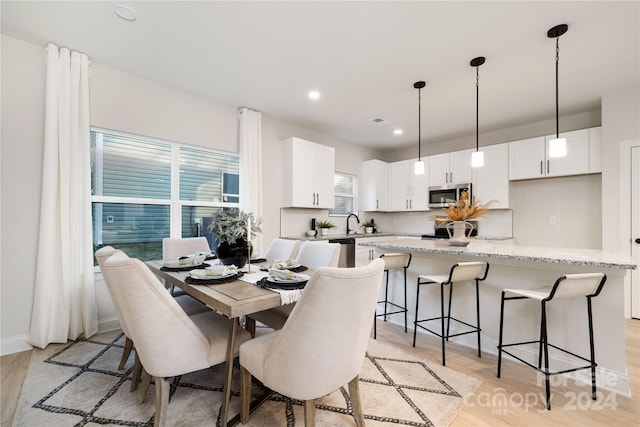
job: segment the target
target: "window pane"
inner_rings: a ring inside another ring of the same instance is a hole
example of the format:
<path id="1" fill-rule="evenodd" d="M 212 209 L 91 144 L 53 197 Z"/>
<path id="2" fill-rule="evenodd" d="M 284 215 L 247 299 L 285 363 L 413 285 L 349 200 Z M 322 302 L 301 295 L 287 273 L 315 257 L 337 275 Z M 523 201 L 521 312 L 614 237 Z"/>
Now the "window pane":
<path id="1" fill-rule="evenodd" d="M 163 143 L 107 134 L 92 136 L 92 146 L 95 150 L 92 157 L 92 178 L 94 195 L 122 197 L 161 199 L 170 199 L 171 187 L 171 144 Z M 102 183 L 96 180 L 97 169 L 99 162 L 96 158 L 102 156 Z M 102 149 L 97 141 L 102 138 Z M 101 193 L 97 188 L 102 188 Z"/>
<path id="2" fill-rule="evenodd" d="M 335 196 L 335 208 L 331 212 L 332 214 L 341 215 L 347 215 L 354 212 L 353 207 L 353 197 Z"/>
<path id="3" fill-rule="evenodd" d="M 180 200 L 219 202 L 224 202 L 223 193 L 228 193 L 223 177 L 236 176 L 236 189 L 234 194 L 238 194 L 237 187 L 237 180 L 239 164 L 238 156 L 186 147 L 181 147 L 180 152 Z"/>
<path id="4" fill-rule="evenodd" d="M 337 194 L 344 194 L 353 195 L 354 191 L 354 180 L 352 175 L 348 175 L 344 174 L 336 173 L 334 178 L 335 192 Z"/>
<path id="5" fill-rule="evenodd" d="M 127 255 L 144 260 L 162 259 L 162 239 L 169 236 L 169 205 L 161 205 L 115 203 L 92 203 L 94 247 L 95 249 L 107 245 L 123 250 Z"/>
<path id="6" fill-rule="evenodd" d="M 182 238 L 203 236 L 207 238 L 210 249 L 214 252 L 217 245 L 217 236 L 209 231 L 209 227 L 211 223 L 211 216 L 213 211 L 221 210 L 221 208 L 202 207 L 194 206 L 182 206 L 182 221 L 181 236 Z"/>
<path id="7" fill-rule="evenodd" d="M 335 202 L 335 207 L 329 211 L 330 215 L 341 216 L 345 216 L 355 212 L 356 198 L 356 176 L 354 175 L 336 172 L 334 176 Z"/>

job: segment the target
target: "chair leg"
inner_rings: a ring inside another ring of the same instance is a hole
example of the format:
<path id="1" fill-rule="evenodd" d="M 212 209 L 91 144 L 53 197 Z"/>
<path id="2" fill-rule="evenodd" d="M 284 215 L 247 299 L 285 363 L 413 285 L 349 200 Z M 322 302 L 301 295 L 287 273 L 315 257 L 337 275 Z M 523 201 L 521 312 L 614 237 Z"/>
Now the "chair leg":
<path id="1" fill-rule="evenodd" d="M 384 316 L 383 318 L 386 323 L 387 320 L 387 309 L 388 295 L 388 291 L 389 277 L 390 271 L 386 269 L 386 280 L 385 289 L 384 308 Z"/>
<path id="2" fill-rule="evenodd" d="M 441 283 L 441 336 L 442 358 L 442 365 L 446 367 L 445 352 L 445 334 L 444 311 L 444 284 Z"/>
<path id="3" fill-rule="evenodd" d="M 501 299 L 500 319 L 499 324 L 499 333 L 498 354 L 497 378 L 500 378 L 501 374 L 501 366 L 502 352 L 503 328 L 504 312 L 505 292 L 502 290 Z"/>
<path id="4" fill-rule="evenodd" d="M 357 427 L 365 427 L 364 415 L 362 410 L 361 403 L 359 388 L 359 377 L 357 374 L 349 383 L 349 393 L 352 405 L 353 414 Z"/>
<path id="5" fill-rule="evenodd" d="M 404 316 L 405 334 L 407 331 L 407 312 L 408 314 L 407 305 L 407 285 L 406 272 L 406 268 L 404 268 Z"/>
<path id="6" fill-rule="evenodd" d="M 240 366 L 241 376 L 241 423 L 246 424 L 249 420 L 250 414 L 251 392 L 252 380 L 252 376 L 250 372 L 242 366 Z"/>
<path id="7" fill-rule="evenodd" d="M 595 400 L 597 399 L 596 386 L 596 374 L 595 351 L 593 331 L 592 310 L 591 297 L 587 297 L 588 319 L 590 346 L 591 377 L 592 381 L 592 399 Z"/>
<path id="8" fill-rule="evenodd" d="M 546 315 L 546 306 L 543 300 L 542 305 L 542 327 L 543 339 L 544 361 L 545 386 L 547 406 L 547 410 L 551 410 L 550 393 L 549 368 L 548 338 L 547 330 Z"/>
<path id="9" fill-rule="evenodd" d="M 374 333 L 373 335 L 374 339 L 377 339 L 377 315 L 375 311 L 374 312 L 374 317 L 373 321 Z"/>
<path id="10" fill-rule="evenodd" d="M 315 427 L 315 404 L 316 400 L 314 398 L 313 400 L 309 400 L 305 401 L 304 409 L 305 427 Z"/>
<path id="11" fill-rule="evenodd" d="M 413 341 L 412 346 L 415 347 L 416 342 L 416 338 L 418 319 L 419 298 L 420 280 L 418 277 L 416 284 L 416 302 L 415 315 L 414 322 Z"/>
<path id="12" fill-rule="evenodd" d="M 143 369 L 139 358 L 137 352 L 135 354 L 134 365 L 132 375 L 132 382 L 130 388 L 130 392 L 132 392 L 136 391 L 142 374 Z"/>
<path id="13" fill-rule="evenodd" d="M 476 280 L 476 311 L 477 321 L 476 326 L 477 330 L 478 350 L 478 357 L 481 358 L 481 335 L 480 330 L 481 332 L 480 323 L 480 313 L 479 292 L 479 283 L 477 278 Z"/>
<path id="14" fill-rule="evenodd" d="M 448 341 L 450 332 L 450 325 L 451 313 L 452 297 L 453 283 L 449 283 L 449 299 L 448 303 L 447 322 L 446 337 L 446 341 Z"/>
<path id="15" fill-rule="evenodd" d="M 170 386 L 168 378 L 161 378 L 155 377 L 155 385 L 156 393 L 155 404 L 155 408 L 154 427 L 161 427 L 165 425 L 166 419 L 166 414 L 169 402 Z"/>
<path id="16" fill-rule="evenodd" d="M 118 370 L 122 370 L 124 368 L 126 361 L 127 361 L 133 347 L 133 343 L 131 339 L 128 337 L 126 337 L 125 342 L 125 344 L 121 358 L 118 368 Z"/>
<path id="17" fill-rule="evenodd" d="M 138 403 L 140 404 L 144 403 L 144 401 L 148 392 L 150 385 L 151 378 L 150 374 L 146 372 L 143 368 L 142 372 L 142 376 L 141 387 L 138 393 Z"/>

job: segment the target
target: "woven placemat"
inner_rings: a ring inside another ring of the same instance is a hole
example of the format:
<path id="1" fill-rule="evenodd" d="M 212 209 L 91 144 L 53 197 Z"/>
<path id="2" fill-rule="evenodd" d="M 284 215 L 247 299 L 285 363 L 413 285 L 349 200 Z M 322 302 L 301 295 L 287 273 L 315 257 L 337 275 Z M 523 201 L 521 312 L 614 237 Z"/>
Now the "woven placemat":
<path id="1" fill-rule="evenodd" d="M 174 272 L 189 271 L 195 269 L 205 268 L 210 266 L 211 265 L 207 263 L 203 263 L 199 265 L 184 266 L 182 267 L 169 267 L 165 266 L 161 267 L 160 271 Z"/>
<path id="2" fill-rule="evenodd" d="M 194 278 L 190 276 L 187 276 L 184 281 L 189 284 L 200 285 L 216 284 L 220 284 L 232 282 L 243 276 L 245 273 L 243 272 L 239 272 L 233 275 L 221 278 L 201 279 Z"/>
<path id="3" fill-rule="evenodd" d="M 301 289 L 305 287 L 307 281 L 303 281 L 294 283 L 276 283 L 268 281 L 266 277 L 261 279 L 256 282 L 256 285 L 267 289 L 293 290 L 297 289 Z"/>

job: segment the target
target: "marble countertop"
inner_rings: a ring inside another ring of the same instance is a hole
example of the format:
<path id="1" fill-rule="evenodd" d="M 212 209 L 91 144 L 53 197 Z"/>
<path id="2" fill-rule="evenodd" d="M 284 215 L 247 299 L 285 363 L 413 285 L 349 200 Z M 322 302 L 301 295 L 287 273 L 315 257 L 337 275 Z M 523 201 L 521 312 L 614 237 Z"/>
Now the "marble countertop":
<path id="1" fill-rule="evenodd" d="M 359 243 L 360 246 L 372 246 L 380 249 L 395 250 L 440 254 L 447 254 L 483 257 L 533 262 L 564 264 L 621 269 L 636 269 L 637 265 L 632 258 L 620 253 L 589 249 L 575 249 L 527 246 L 504 243 L 492 243 L 486 240 L 473 239 L 467 247 L 461 247 L 449 246 L 446 240 L 424 240 L 398 239 L 398 240 L 363 242 Z"/>

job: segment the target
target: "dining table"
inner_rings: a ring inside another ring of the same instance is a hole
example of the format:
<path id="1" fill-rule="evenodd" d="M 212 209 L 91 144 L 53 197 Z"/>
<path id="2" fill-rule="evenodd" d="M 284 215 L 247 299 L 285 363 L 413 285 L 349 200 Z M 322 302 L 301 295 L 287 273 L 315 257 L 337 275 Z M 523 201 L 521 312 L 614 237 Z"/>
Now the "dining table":
<path id="1" fill-rule="evenodd" d="M 198 284 L 188 283 L 187 279 L 190 275 L 190 271 L 171 271 L 164 267 L 166 262 L 162 260 L 153 260 L 145 262 L 151 271 L 166 282 L 179 288 L 187 294 L 200 301 L 213 310 L 233 320 L 230 325 L 226 355 L 226 365 L 227 369 L 223 387 L 223 398 L 221 406 L 219 419 L 221 425 L 232 426 L 239 422 L 239 414 L 230 420 L 228 418 L 232 379 L 235 339 L 241 317 L 250 315 L 257 312 L 281 306 L 286 298 L 280 292 L 255 285 L 260 278 L 265 277 L 268 273 L 261 271 L 261 266 L 268 265 L 266 262 L 258 263 L 253 262 L 243 268 L 245 274 L 231 281 L 217 284 Z M 311 274 L 309 270 L 304 274 Z"/>

